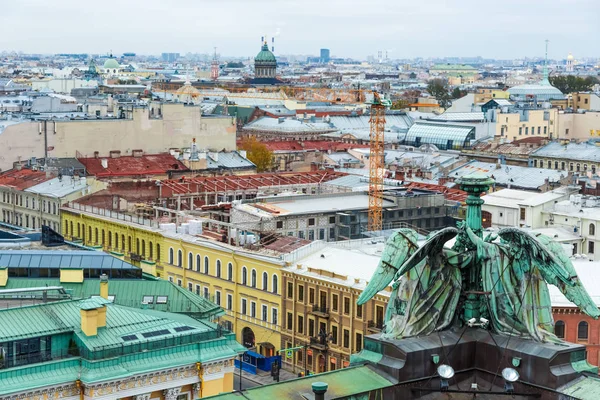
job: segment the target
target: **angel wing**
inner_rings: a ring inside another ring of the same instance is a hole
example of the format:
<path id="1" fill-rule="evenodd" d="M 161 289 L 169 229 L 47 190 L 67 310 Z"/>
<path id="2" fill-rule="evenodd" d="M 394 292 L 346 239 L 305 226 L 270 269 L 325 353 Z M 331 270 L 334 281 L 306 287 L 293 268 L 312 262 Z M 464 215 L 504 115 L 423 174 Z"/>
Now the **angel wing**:
<path id="1" fill-rule="evenodd" d="M 402 228 L 396 232 L 386 241 L 385 248 L 376 270 L 364 291 L 362 292 L 357 301 L 358 305 L 364 304 L 379 292 L 387 287 L 392 281 L 396 273 L 402 264 L 414 253 L 417 248 L 417 235 L 415 231 L 411 229 Z"/>
<path id="2" fill-rule="evenodd" d="M 458 229 L 452 227 L 448 227 L 440 230 L 432 234 L 426 242 L 415 252 L 408 259 L 398 270 L 395 277 L 399 278 L 416 266 L 422 261 L 429 256 L 441 255 L 444 244 L 454 237 L 458 234 Z"/>
<path id="3" fill-rule="evenodd" d="M 550 237 L 539 234 L 535 237 L 547 247 L 550 252 L 559 260 L 571 277 L 571 280 L 575 283 L 571 286 L 567 286 L 561 282 L 557 282 L 552 276 L 546 276 L 545 271 L 542 271 L 542 275 L 547 282 L 557 286 L 565 296 L 587 314 L 592 317 L 597 318 L 600 316 L 600 311 L 598 307 L 590 297 L 576 273 L 576 271 L 571 261 L 562 248 L 560 244 L 554 241 Z"/>
<path id="4" fill-rule="evenodd" d="M 546 246 L 536 237 L 520 229 L 514 228 L 507 228 L 499 230 L 498 234 L 502 239 L 515 248 L 519 248 L 525 251 L 533 262 L 534 259 L 540 267 L 540 271 L 545 270 L 541 273 L 548 273 L 554 280 L 557 279 L 567 285 L 573 285 L 571 273 L 574 273 L 574 270 L 568 271 L 564 266 Z"/>

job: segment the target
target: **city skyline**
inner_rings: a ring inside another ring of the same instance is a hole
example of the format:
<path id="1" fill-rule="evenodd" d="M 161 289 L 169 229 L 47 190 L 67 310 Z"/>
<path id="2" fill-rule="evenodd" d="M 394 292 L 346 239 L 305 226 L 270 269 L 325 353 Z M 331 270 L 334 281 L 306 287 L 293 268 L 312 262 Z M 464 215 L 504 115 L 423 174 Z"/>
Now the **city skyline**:
<path id="1" fill-rule="evenodd" d="M 24 0 L 18 8 L 5 8 L 0 21 L 7 34 L 0 36 L 0 50 L 5 51 L 21 51 L 25 53 L 96 53 L 101 54 L 131 52 L 139 54 L 159 54 L 163 52 L 196 53 L 211 53 L 214 46 L 226 57 L 252 57 L 259 49 L 261 36 L 276 37 L 275 54 L 317 54 L 320 48 L 331 48 L 332 56 L 363 59 L 387 50 L 390 59 L 401 59 L 441 57 L 477 57 L 503 59 L 534 58 L 543 56 L 545 38 L 550 40 L 549 59 L 564 59 L 569 52 L 577 58 L 597 57 L 585 38 L 597 36 L 600 30 L 593 17 L 600 13 L 600 4 L 591 0 L 565 1 L 561 0 L 522 2 L 511 0 L 504 2 L 491 13 L 478 2 L 469 0 L 451 6 L 440 0 L 429 0 L 427 10 L 415 4 L 398 4 L 374 0 L 367 9 L 359 3 L 351 3 L 334 0 L 326 3 L 290 1 L 284 6 L 271 0 L 246 1 L 228 0 L 215 4 L 184 0 L 175 6 L 156 0 L 126 2 L 115 8 L 88 7 L 84 4 L 69 0 L 46 3 L 39 0 Z"/>

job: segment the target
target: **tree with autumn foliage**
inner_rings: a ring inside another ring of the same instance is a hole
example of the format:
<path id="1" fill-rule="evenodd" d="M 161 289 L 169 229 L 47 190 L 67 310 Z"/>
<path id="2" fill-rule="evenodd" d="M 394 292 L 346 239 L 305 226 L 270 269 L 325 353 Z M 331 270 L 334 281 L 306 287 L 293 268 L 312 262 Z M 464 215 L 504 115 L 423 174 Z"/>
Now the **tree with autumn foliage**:
<path id="1" fill-rule="evenodd" d="M 258 172 L 270 171 L 273 167 L 273 152 L 269 150 L 265 144 L 260 142 L 254 137 L 246 137 L 239 143 L 239 149 L 247 151 L 246 157 L 255 164 Z"/>

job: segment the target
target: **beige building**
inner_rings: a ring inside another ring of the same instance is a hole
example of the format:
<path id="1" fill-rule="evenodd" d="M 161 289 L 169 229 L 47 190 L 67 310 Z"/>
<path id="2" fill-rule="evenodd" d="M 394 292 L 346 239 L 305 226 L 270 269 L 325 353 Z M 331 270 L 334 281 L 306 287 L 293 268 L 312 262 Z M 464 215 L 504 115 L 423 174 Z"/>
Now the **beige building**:
<path id="1" fill-rule="evenodd" d="M 496 138 L 503 139 L 509 142 L 522 139 L 529 137 L 546 137 L 552 139 L 557 138 L 557 129 L 558 109 L 554 108 L 548 109 L 526 109 L 508 112 L 498 112 L 496 116 Z"/>
<path id="2" fill-rule="evenodd" d="M 295 373 L 306 370 L 316 373 L 335 370 L 349 366 L 350 355 L 361 350 L 364 336 L 381 331 L 391 288 L 381 292 L 363 306 L 357 306 L 357 300 L 367 284 L 378 264 L 384 244 L 381 238 L 373 245 L 373 239 L 361 239 L 332 244 L 293 263 L 283 269 L 281 343 L 281 349 L 304 346 L 303 349 L 282 354 L 282 366 Z"/>
<path id="3" fill-rule="evenodd" d="M 586 141 L 590 139 L 596 139 L 600 138 L 600 112 L 589 111 L 574 113 L 568 113 L 561 110 L 558 115 L 556 134 L 556 138 L 564 140 Z"/>
<path id="4" fill-rule="evenodd" d="M 107 119 L 31 121 L 4 125 L 0 123 L 0 148 L 4 150 L 0 156 L 0 171 L 10 168 L 13 162 L 34 157 L 75 157 L 77 153 L 84 157 L 92 157 L 96 151 L 101 156 L 107 156 L 112 150 L 120 150 L 123 155 L 130 155 L 134 149 L 140 149 L 150 154 L 163 152 L 172 148 L 182 149 L 189 148 L 194 138 L 199 149 L 236 150 L 236 128 L 234 118 L 225 116 L 201 116 L 201 107 L 185 105 L 181 103 L 163 103 L 153 102 L 147 106 L 130 108 L 126 113 L 126 118 L 120 119 L 113 118 Z"/>

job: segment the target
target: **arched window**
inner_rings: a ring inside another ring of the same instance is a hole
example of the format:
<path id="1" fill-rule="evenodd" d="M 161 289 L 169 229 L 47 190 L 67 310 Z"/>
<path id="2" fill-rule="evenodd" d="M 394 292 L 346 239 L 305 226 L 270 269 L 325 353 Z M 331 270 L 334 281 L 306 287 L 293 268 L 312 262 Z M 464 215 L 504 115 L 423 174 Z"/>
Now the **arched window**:
<path id="1" fill-rule="evenodd" d="M 216 277 L 220 278 L 221 276 L 221 262 L 222 261 L 218 260 L 216 262 Z"/>
<path id="2" fill-rule="evenodd" d="M 161 257 L 161 253 L 160 244 L 157 244 L 156 247 L 156 260 L 159 261 L 160 261 Z"/>
<path id="3" fill-rule="evenodd" d="M 561 162 L 561 169 L 564 170 L 566 169 L 566 164 L 565 162 Z"/>
<path id="4" fill-rule="evenodd" d="M 189 252 L 188 255 L 188 263 L 187 268 L 190 270 L 192 270 L 193 266 L 193 256 L 192 252 Z"/>
<path id="5" fill-rule="evenodd" d="M 196 256 L 196 271 L 199 272 L 200 272 L 201 268 L 201 257 L 198 253 Z"/>
<path id="6" fill-rule="evenodd" d="M 589 241 L 588 244 L 588 254 L 594 254 L 595 241 Z"/>
<path id="7" fill-rule="evenodd" d="M 588 323 L 584 321 L 581 321 L 578 325 L 577 341 L 578 340 L 583 341 L 587 341 L 588 339 L 588 331 L 589 331 L 588 327 Z"/>
<path id="8" fill-rule="evenodd" d="M 256 287 L 257 279 L 257 274 L 255 269 L 252 269 L 251 276 L 251 285 L 252 287 Z"/>
<path id="9" fill-rule="evenodd" d="M 115 232 L 114 237 L 114 248 L 117 249 L 119 248 L 119 237 L 118 233 Z"/>
<path id="10" fill-rule="evenodd" d="M 126 244 L 125 239 L 125 235 L 121 235 L 121 240 L 122 252 L 125 252 L 125 246 Z M 171 262 L 172 264 L 172 259 Z"/>
<path id="11" fill-rule="evenodd" d="M 209 259 L 206 255 L 204 258 L 204 273 L 208 275 L 209 273 Z"/>
<path id="12" fill-rule="evenodd" d="M 228 280 L 230 280 L 230 282 L 233 278 L 233 267 L 232 263 L 228 263 Z"/>
<path id="13" fill-rule="evenodd" d="M 178 267 L 182 267 L 182 250 L 178 250 L 178 257 L 177 261 L 178 261 L 177 265 Z"/>
<path id="14" fill-rule="evenodd" d="M 141 254 L 140 238 L 136 238 L 136 254 Z"/>
<path id="15" fill-rule="evenodd" d="M 109 229 L 108 234 L 108 247 L 111 248 L 112 248 L 112 233 Z"/>
<path id="16" fill-rule="evenodd" d="M 274 274 L 272 278 L 272 292 L 274 293 L 278 293 L 278 279 L 277 275 Z"/>
<path id="17" fill-rule="evenodd" d="M 151 241 L 149 241 L 149 257 L 152 261 L 153 257 L 153 242 Z"/>
<path id="18" fill-rule="evenodd" d="M 142 240 L 141 245 L 141 255 L 144 256 L 145 256 L 145 252 L 146 244 L 145 240 Z"/>
<path id="19" fill-rule="evenodd" d="M 555 169 L 558 170 L 559 169 L 559 165 L 558 161 L 555 161 Z"/>
<path id="20" fill-rule="evenodd" d="M 103 247 L 105 243 L 105 231 L 106 230 L 102 229 L 102 238 L 101 238 L 102 240 L 101 243 Z"/>
<path id="21" fill-rule="evenodd" d="M 173 264 L 174 262 L 174 252 L 173 248 L 170 248 L 169 251 L 169 264 Z"/>
<path id="22" fill-rule="evenodd" d="M 562 321 L 560 320 L 556 322 L 554 327 L 555 333 L 555 335 L 559 338 L 564 339 L 565 335 L 565 323 Z"/>
<path id="23" fill-rule="evenodd" d="M 93 239 L 92 234 L 92 229 L 93 228 L 89 227 L 89 237 L 88 239 L 90 243 L 93 242 L 94 242 L 97 244 L 99 241 L 98 228 L 95 228 L 95 242 Z"/>
<path id="24" fill-rule="evenodd" d="M 267 272 L 263 272 L 262 279 L 262 289 L 266 291 L 268 290 L 268 276 Z"/>
<path id="25" fill-rule="evenodd" d="M 242 283 L 243 285 L 247 285 L 247 269 L 244 265 L 242 268 Z"/>
<path id="26" fill-rule="evenodd" d="M 132 249 L 132 237 L 130 236 L 128 236 L 128 249 L 126 249 L 130 252 L 134 251 Z"/>
<path id="27" fill-rule="evenodd" d="M 589 235 L 595 235 L 595 226 L 594 224 L 590 224 L 589 227 Z"/>

